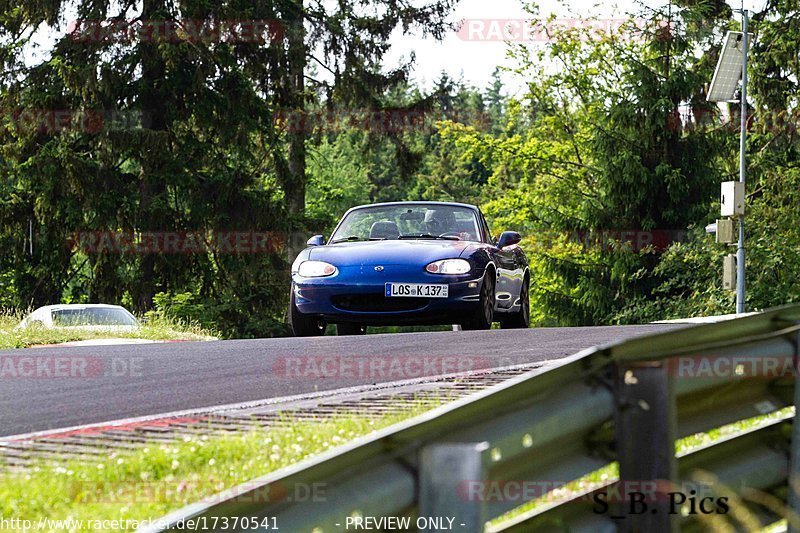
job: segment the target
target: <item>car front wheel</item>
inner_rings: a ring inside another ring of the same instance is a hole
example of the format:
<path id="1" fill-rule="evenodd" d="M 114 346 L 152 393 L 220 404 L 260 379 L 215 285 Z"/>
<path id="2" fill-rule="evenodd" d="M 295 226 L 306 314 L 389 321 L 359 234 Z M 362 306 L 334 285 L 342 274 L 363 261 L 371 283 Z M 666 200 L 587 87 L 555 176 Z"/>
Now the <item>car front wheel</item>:
<path id="1" fill-rule="evenodd" d="M 293 289 L 290 298 L 289 321 L 292 332 L 294 336 L 299 337 L 322 336 L 325 332 L 325 325 L 322 320 L 312 315 L 307 315 L 300 312 L 297 308 L 295 301 L 295 295 Z"/>
<path id="2" fill-rule="evenodd" d="M 484 274 L 479 297 L 479 304 L 470 318 L 461 324 L 462 330 L 490 330 L 494 319 L 495 295 L 495 280 L 492 271 L 488 271 Z"/>

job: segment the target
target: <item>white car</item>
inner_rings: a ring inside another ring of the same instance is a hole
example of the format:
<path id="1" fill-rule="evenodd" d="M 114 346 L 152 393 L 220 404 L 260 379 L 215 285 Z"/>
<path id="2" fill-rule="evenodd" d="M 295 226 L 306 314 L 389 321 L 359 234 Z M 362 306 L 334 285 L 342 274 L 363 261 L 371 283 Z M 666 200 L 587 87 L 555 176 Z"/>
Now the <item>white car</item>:
<path id="1" fill-rule="evenodd" d="M 22 328 L 33 326 L 48 328 L 62 327 L 95 330 L 131 331 L 140 328 L 141 324 L 131 313 L 121 306 L 102 304 L 65 304 L 61 305 L 51 305 L 38 308 L 24 319 L 17 327 Z"/>

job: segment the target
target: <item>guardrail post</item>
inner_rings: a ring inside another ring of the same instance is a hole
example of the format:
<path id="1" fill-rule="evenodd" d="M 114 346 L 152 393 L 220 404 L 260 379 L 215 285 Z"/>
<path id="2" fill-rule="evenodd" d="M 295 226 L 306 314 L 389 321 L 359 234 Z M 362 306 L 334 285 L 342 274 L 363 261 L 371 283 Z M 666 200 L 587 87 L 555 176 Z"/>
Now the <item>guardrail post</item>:
<path id="1" fill-rule="evenodd" d="M 795 415 L 792 424 L 792 433 L 790 446 L 791 450 L 790 470 L 788 484 L 788 501 L 790 510 L 793 515 L 794 520 L 788 520 L 788 527 L 787 529 L 789 533 L 800 533 L 800 528 L 798 528 L 798 518 L 800 518 L 800 422 L 798 422 L 800 415 L 800 333 L 795 333 L 795 351 L 793 361 L 793 372 L 794 388 L 793 397 L 795 409 Z"/>
<path id="2" fill-rule="evenodd" d="M 482 532 L 487 521 L 486 504 L 482 495 L 482 489 L 486 476 L 486 459 L 489 446 L 485 441 L 481 443 L 451 443 L 433 444 L 425 447 L 420 451 L 419 472 L 419 483 L 418 526 L 420 531 L 440 531 L 452 518 L 452 529 L 457 531 Z M 435 523 L 435 519 L 445 520 L 445 523 Z"/>
<path id="3" fill-rule="evenodd" d="M 666 364 L 660 361 L 618 365 L 616 380 L 615 435 L 620 477 L 620 501 L 612 517 L 622 532 L 663 533 L 677 531 L 677 516 L 669 515 L 670 505 L 667 493 L 674 489 L 677 478 L 677 463 L 675 455 L 676 418 L 674 397 Z"/>

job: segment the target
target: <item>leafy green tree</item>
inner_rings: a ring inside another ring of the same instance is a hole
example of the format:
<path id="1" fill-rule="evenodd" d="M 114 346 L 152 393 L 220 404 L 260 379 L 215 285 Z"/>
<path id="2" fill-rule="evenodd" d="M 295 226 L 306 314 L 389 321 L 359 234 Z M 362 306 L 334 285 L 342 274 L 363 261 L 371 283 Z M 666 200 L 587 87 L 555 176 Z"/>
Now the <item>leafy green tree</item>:
<path id="1" fill-rule="evenodd" d="M 800 156 L 797 143 L 798 65 L 796 61 L 796 40 L 800 27 L 794 2 L 775 2 L 753 14 L 750 29 L 756 36 L 750 53 L 748 143 L 747 151 L 748 209 L 746 229 L 747 265 L 747 309 L 762 309 L 800 300 L 800 233 L 796 230 L 800 216 L 799 177 L 797 169 Z M 734 248 L 716 245 L 701 231 L 695 231 L 688 243 L 667 251 L 656 272 L 658 299 L 651 301 L 637 300 L 624 309 L 625 320 L 639 320 L 653 317 L 657 307 L 662 318 L 733 312 L 733 295 L 721 289 L 721 262 L 724 255 Z M 738 179 L 739 137 L 739 105 L 729 106 L 727 123 L 712 110 L 702 113 L 704 120 L 698 125 L 705 134 L 723 137 L 716 155 L 726 181 Z M 717 202 L 711 202 L 707 221 L 713 220 L 719 211 Z M 712 64 L 718 56 L 720 39 L 707 56 Z M 731 15 L 727 6 L 716 6 L 725 19 Z"/>
<path id="2" fill-rule="evenodd" d="M 349 131 L 323 138 L 319 144 L 309 150 L 310 158 L 308 164 L 309 186 L 307 192 L 307 210 L 310 218 L 325 222 L 325 230 L 330 230 L 344 212 L 352 206 L 369 203 L 372 185 L 370 181 L 371 166 L 364 156 L 363 139 L 359 132 Z"/>
<path id="3" fill-rule="evenodd" d="M 712 161 L 719 144 L 714 137 L 687 127 L 685 108 L 691 109 L 692 98 L 707 78 L 707 66 L 696 58 L 693 50 L 705 37 L 688 29 L 686 10 L 675 10 L 669 26 L 661 25 L 662 13 L 651 16 L 652 22 L 642 29 L 630 25 L 620 33 L 599 35 L 582 28 L 556 30 L 546 48 L 519 47 L 513 50 L 519 64 L 518 73 L 530 80 L 525 100 L 508 102 L 502 134 L 488 135 L 455 124 L 445 131 L 445 138 L 493 171 L 485 191 L 485 208 L 499 226 L 524 230 L 529 236 L 525 242 L 532 259 L 535 318 L 539 323 L 584 324 L 611 322 L 632 301 L 649 298 L 658 282 L 653 273 L 661 258 L 656 248 L 632 246 L 619 233 L 682 230 L 706 216 L 719 174 Z"/>
<path id="4" fill-rule="evenodd" d="M 293 238 L 284 240 L 287 249 L 267 254 L 88 254 L 69 246 L 76 232 L 278 231 L 288 235 L 304 227 L 308 133 L 301 122 L 307 107 L 322 97 L 344 107 L 373 106 L 382 94 L 405 80 L 408 64 L 384 72 L 381 64 L 392 31 L 417 29 L 441 37 L 452 1 L 444 0 L 420 5 L 404 0 L 385 2 L 300 2 L 296 0 L 209 3 L 188 1 L 145 0 L 139 3 L 61 2 L 0 5 L 0 30 L 6 37 L 0 44 L 0 108 L 5 109 L 0 130 L 0 176 L 3 195 L 0 204 L 0 257 L 2 288 L 14 307 L 54 303 L 63 299 L 123 301 L 143 312 L 152 307 L 156 293 L 167 299 L 191 292 L 195 304 L 214 305 L 229 334 L 271 334 L 281 321 L 288 287 L 287 257 L 296 246 Z M 28 54 L 38 29 L 56 32 L 55 44 L 35 61 Z M 66 110 L 73 123 L 63 128 L 52 122 L 53 110 Z M 265 32 L 247 33 L 241 22 L 270 21 Z M 308 83 L 311 62 L 329 77 Z M 65 15 L 74 7 L 79 22 L 65 31 Z M 83 117 L 100 117 L 99 127 L 87 127 Z M 300 119 L 301 127 L 286 128 L 286 116 Z M 29 225 L 33 227 L 33 253 L 27 238 Z M 265 317 L 259 326 L 247 317 Z M 122 119 L 123 125 L 109 124 L 109 118 Z"/>
<path id="5" fill-rule="evenodd" d="M 492 74 L 490 84 L 486 91 L 487 111 L 492 123 L 493 127 L 497 127 L 501 122 L 504 111 L 504 106 L 506 99 L 503 93 L 503 84 L 501 76 L 502 72 L 501 67 L 496 67 Z M 499 133 L 500 129 L 494 129 L 493 133 Z"/>

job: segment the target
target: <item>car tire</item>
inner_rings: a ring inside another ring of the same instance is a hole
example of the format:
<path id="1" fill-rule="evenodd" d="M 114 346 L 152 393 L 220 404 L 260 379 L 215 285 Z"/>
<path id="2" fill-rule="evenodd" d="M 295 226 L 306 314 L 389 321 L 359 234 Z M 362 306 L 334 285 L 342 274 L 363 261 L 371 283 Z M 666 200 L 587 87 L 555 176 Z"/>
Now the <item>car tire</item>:
<path id="1" fill-rule="evenodd" d="M 323 321 L 316 316 L 303 314 L 296 307 L 294 291 L 293 289 L 290 296 L 289 315 L 289 324 L 294 336 L 301 337 L 322 336 L 325 332 L 325 325 Z"/>
<path id="2" fill-rule="evenodd" d="M 366 327 L 359 324 L 347 323 L 336 324 L 337 332 L 337 336 L 362 335 L 366 334 Z"/>
<path id="3" fill-rule="evenodd" d="M 479 305 L 468 320 L 461 324 L 462 330 L 487 330 L 491 328 L 494 319 L 495 297 L 495 279 L 492 271 L 487 270 L 482 280 L 479 299 Z"/>
<path id="4" fill-rule="evenodd" d="M 526 276 L 520 291 L 520 310 L 516 312 L 506 315 L 500 319 L 500 324 L 502 329 L 527 329 L 530 325 L 530 308 L 529 285 L 529 280 Z"/>

